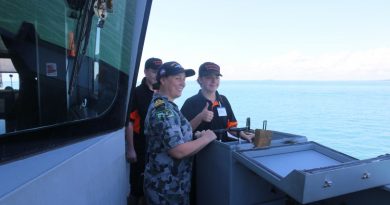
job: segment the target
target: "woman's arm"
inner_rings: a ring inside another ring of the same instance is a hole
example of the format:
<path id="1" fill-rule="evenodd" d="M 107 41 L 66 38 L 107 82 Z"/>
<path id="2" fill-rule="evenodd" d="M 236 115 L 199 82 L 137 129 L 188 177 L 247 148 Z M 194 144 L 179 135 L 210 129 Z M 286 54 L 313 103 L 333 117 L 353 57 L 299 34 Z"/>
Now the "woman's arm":
<path id="1" fill-rule="evenodd" d="M 181 159 L 195 154 L 198 152 L 208 144 L 214 140 L 216 139 L 216 137 L 215 133 L 210 130 L 206 130 L 208 131 L 197 132 L 195 135 L 200 138 L 198 138 L 195 140 L 191 141 L 178 145 L 175 147 L 168 150 L 168 154 L 172 157 L 176 159 Z"/>

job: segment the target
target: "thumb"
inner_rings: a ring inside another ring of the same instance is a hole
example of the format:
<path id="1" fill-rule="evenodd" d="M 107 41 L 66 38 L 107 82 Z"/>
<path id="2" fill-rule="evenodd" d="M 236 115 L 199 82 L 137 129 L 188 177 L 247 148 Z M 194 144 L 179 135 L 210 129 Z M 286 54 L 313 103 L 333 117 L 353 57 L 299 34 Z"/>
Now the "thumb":
<path id="1" fill-rule="evenodd" d="M 208 110 L 209 104 L 209 102 L 206 102 L 206 107 L 205 105 L 204 110 Z"/>

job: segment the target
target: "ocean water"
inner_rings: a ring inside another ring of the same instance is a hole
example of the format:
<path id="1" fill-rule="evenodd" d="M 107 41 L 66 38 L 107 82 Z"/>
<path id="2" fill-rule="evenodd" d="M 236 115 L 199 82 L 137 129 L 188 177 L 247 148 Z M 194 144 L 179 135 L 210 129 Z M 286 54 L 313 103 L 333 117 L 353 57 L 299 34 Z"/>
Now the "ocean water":
<path id="1" fill-rule="evenodd" d="M 390 153 L 390 81 L 221 81 L 219 92 L 227 97 L 231 104 L 236 117 L 240 126 L 245 126 L 246 117 L 251 117 L 251 128 L 262 128 L 263 119 L 268 121 L 267 129 L 307 136 L 309 141 L 314 141 L 359 159 L 365 159 L 375 157 L 383 154 Z M 200 86 L 194 81 L 188 81 L 181 97 L 174 101 L 180 108 L 186 99 L 197 93 Z"/>

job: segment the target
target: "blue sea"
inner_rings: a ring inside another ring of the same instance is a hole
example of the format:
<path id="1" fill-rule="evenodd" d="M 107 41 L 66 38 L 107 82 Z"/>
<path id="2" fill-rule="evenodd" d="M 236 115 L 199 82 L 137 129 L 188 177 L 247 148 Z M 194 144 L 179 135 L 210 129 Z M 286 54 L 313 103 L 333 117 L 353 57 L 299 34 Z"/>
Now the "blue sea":
<path id="1" fill-rule="evenodd" d="M 263 119 L 268 121 L 267 129 L 307 136 L 309 141 L 314 141 L 359 159 L 365 159 L 375 157 L 383 154 L 390 153 L 390 81 L 228 81 L 221 81 L 219 92 L 227 97 L 231 104 L 236 117 L 240 126 L 245 126 L 246 118 L 251 117 L 251 129 L 262 128 Z M 198 92 L 199 86 L 196 81 L 188 81 L 181 97 L 174 101 L 180 108 L 185 100 Z"/>

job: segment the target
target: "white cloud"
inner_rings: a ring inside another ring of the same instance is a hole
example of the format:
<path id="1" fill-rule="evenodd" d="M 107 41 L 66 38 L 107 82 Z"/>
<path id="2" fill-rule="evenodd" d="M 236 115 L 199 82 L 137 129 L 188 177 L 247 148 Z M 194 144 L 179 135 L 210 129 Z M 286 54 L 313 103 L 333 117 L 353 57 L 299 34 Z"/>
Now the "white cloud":
<path id="1" fill-rule="evenodd" d="M 296 51 L 291 51 L 283 55 L 275 57 L 271 59 L 254 61 L 248 64 L 223 62 L 224 68 L 223 67 L 224 79 L 254 79 L 265 80 L 269 79 L 276 80 L 377 80 L 390 79 L 390 48 L 377 48 L 363 51 L 346 51 L 334 53 L 326 53 L 314 56 Z"/>

